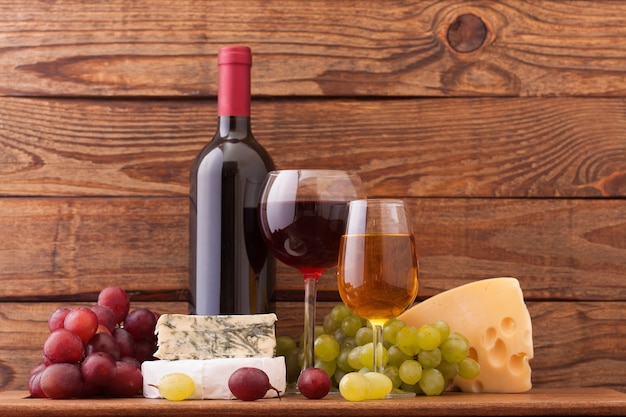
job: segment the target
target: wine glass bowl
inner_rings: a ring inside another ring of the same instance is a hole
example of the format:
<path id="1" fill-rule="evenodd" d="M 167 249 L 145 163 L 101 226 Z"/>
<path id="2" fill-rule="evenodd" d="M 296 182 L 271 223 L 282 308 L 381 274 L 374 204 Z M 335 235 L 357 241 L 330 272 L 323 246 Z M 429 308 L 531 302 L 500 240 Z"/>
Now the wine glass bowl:
<path id="1" fill-rule="evenodd" d="M 302 340 L 304 356 L 303 369 L 313 366 L 313 338 L 315 323 L 316 285 L 321 275 L 327 268 L 336 267 L 341 237 L 345 231 L 347 203 L 353 200 L 365 198 L 365 194 L 360 177 L 355 172 L 335 170 L 302 169 L 300 170 L 282 170 L 269 172 L 266 176 L 259 202 L 259 224 L 262 236 L 270 250 L 279 261 L 300 271 L 305 282 L 305 325 Z"/>
<path id="2" fill-rule="evenodd" d="M 374 353 L 373 371 L 383 373 L 382 327 L 386 321 L 397 316 L 409 307 L 415 300 L 418 289 L 418 263 L 417 252 L 409 213 L 402 200 L 390 199 L 371 199 L 353 201 L 348 204 L 348 214 L 345 234 L 342 236 L 338 260 L 337 273 L 339 293 L 345 305 L 357 314 L 366 319 L 372 324 Z"/>

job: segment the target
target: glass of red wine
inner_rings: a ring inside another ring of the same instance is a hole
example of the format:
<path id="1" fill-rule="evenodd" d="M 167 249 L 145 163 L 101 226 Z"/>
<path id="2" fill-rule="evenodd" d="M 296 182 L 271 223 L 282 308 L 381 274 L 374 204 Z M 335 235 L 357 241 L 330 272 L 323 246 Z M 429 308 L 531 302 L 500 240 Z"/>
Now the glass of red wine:
<path id="1" fill-rule="evenodd" d="M 314 366 L 313 341 L 318 280 L 326 269 L 337 266 L 340 240 L 345 231 L 347 211 L 347 203 L 353 200 L 365 198 L 365 193 L 360 177 L 351 171 L 303 169 L 304 170 L 282 170 L 269 172 L 265 179 L 259 202 L 259 223 L 262 235 L 270 250 L 278 260 L 300 271 L 303 277 L 305 286 L 304 302 L 305 306 L 302 345 L 304 358 L 302 370 Z"/>

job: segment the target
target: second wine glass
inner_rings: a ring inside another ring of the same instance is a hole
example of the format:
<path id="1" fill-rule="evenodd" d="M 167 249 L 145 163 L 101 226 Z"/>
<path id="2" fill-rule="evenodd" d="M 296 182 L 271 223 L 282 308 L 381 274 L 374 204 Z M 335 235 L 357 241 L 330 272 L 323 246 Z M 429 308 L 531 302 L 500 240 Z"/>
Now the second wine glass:
<path id="1" fill-rule="evenodd" d="M 397 316 L 408 308 L 415 300 L 418 289 L 418 265 L 417 252 L 409 213 L 402 200 L 388 199 L 355 200 L 348 204 L 348 215 L 345 235 L 342 236 L 337 270 L 339 292 L 345 305 L 358 315 L 369 320 L 373 329 L 373 362 L 372 371 L 383 373 L 383 359 L 382 328 L 386 321 Z"/>
<path id="2" fill-rule="evenodd" d="M 345 230 L 347 205 L 349 201 L 365 198 L 365 194 L 360 177 L 354 172 L 335 170 L 304 169 L 273 171 L 267 174 L 259 203 L 259 223 L 262 234 L 269 248 L 277 259 L 301 272 L 305 285 L 304 310 L 304 329 L 302 339 L 303 355 L 303 369 L 314 366 L 313 338 L 314 334 L 317 282 L 324 271 L 337 265 L 340 239 Z"/>

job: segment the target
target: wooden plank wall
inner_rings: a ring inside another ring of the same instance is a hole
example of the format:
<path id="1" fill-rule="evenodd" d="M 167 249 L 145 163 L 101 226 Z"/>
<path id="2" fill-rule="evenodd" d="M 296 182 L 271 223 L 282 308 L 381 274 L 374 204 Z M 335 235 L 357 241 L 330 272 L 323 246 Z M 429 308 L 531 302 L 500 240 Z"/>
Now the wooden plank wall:
<path id="1" fill-rule="evenodd" d="M 120 284 L 131 293 L 134 306 L 146 305 L 163 312 L 187 312 L 188 173 L 192 159 L 213 134 L 215 123 L 216 54 L 219 45 L 243 43 L 254 51 L 252 110 L 256 135 L 281 168 L 311 167 L 357 169 L 371 196 L 404 197 L 413 211 L 421 265 L 420 299 L 469 281 L 496 276 L 516 276 L 521 282 L 534 324 L 535 357 L 531 362 L 535 386 L 604 386 L 626 391 L 626 41 L 626 3 L 611 1 L 312 1 L 76 0 L 0 0 L 0 389 L 25 389 L 29 369 L 39 361 L 48 315 L 59 305 L 93 304 L 101 287 Z M 294 271 L 281 267 L 279 285 L 279 333 L 297 335 L 301 326 L 301 283 Z M 320 282 L 320 317 L 339 301 L 331 270 Z"/>

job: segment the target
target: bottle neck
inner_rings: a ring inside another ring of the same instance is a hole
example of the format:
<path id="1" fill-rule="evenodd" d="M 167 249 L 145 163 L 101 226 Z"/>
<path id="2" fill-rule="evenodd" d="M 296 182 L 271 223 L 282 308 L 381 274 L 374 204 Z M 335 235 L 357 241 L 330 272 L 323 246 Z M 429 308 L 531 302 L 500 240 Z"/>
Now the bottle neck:
<path id="1" fill-rule="evenodd" d="M 251 129 L 250 117 L 246 116 L 218 116 L 218 136 L 225 139 L 242 140 L 252 136 Z"/>

